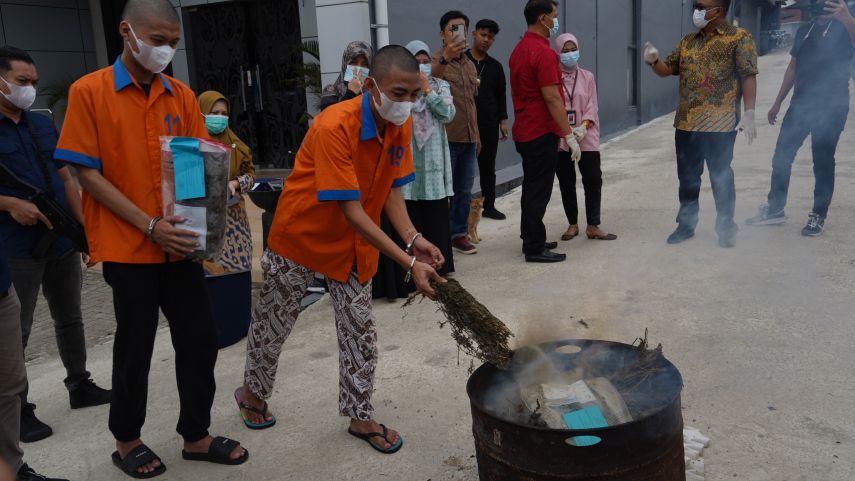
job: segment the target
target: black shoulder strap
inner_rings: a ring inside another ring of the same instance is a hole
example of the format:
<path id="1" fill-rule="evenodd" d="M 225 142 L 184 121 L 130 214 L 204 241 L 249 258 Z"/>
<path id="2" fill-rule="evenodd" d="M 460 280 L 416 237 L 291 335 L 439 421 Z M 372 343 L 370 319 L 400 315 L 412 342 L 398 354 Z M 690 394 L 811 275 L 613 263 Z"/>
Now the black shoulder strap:
<path id="1" fill-rule="evenodd" d="M 31 119 L 32 113 L 26 112 L 23 114 L 27 116 L 27 125 L 36 147 L 37 155 L 37 163 L 39 164 L 45 185 L 45 190 L 51 197 L 55 197 L 52 180 L 50 175 L 49 164 L 52 160 L 51 157 L 52 149 L 44 148 L 41 137 L 37 132 L 35 127 Z"/>

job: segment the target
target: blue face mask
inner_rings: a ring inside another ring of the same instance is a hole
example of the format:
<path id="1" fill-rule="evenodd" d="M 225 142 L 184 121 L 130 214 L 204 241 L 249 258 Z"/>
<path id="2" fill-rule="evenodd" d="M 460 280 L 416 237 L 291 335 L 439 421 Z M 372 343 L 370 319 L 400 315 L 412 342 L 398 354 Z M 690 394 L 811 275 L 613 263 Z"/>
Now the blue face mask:
<path id="1" fill-rule="evenodd" d="M 428 64 L 420 64 L 419 68 L 421 72 L 425 74 L 425 76 L 430 77 L 432 71 L 431 67 L 432 67 L 430 63 L 426 63 Z"/>
<path id="2" fill-rule="evenodd" d="M 222 133 L 228 126 L 229 117 L 223 115 L 209 114 L 205 116 L 205 124 L 206 128 L 210 134 L 214 135 L 218 135 Z"/>
<path id="3" fill-rule="evenodd" d="M 560 61 L 563 66 L 567 68 L 575 67 L 578 63 L 580 58 L 580 51 L 574 51 L 572 52 L 565 52 L 560 54 Z"/>
<path id="4" fill-rule="evenodd" d="M 560 26 L 558 18 L 556 17 L 557 18 L 553 18 L 553 25 L 550 31 L 551 36 L 556 36 L 559 34 L 560 30 Z"/>

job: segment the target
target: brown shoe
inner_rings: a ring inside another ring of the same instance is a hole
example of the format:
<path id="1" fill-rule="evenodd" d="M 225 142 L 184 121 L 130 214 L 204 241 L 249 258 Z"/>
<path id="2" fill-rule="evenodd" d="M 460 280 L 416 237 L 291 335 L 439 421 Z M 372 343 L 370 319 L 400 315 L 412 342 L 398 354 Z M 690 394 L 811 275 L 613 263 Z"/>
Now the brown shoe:
<path id="1" fill-rule="evenodd" d="M 600 229 L 599 226 L 588 226 L 586 230 L 586 235 L 588 239 L 597 240 L 604 240 L 609 241 L 618 239 L 616 235 L 606 232 Z"/>
<path id="2" fill-rule="evenodd" d="M 452 247 L 458 252 L 465 255 L 477 254 L 477 248 L 464 237 L 460 237 L 453 240 L 452 243 Z"/>
<path id="3" fill-rule="evenodd" d="M 579 235 L 579 230 L 578 225 L 570 225 L 565 233 L 561 237 L 561 241 L 568 241 L 574 238 Z"/>

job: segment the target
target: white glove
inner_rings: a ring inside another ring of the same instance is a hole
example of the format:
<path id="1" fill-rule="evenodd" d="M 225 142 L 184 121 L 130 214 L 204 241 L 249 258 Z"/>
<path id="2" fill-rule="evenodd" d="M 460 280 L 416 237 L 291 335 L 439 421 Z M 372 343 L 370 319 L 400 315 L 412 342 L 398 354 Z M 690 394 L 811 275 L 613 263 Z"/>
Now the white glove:
<path id="1" fill-rule="evenodd" d="M 735 129 L 738 131 L 744 131 L 746 139 L 749 145 L 754 141 L 757 135 L 755 120 L 755 110 L 746 110 L 740 122 Z"/>
<path id="2" fill-rule="evenodd" d="M 574 162 L 578 162 L 581 157 L 581 149 L 578 142 L 574 134 L 570 134 L 565 137 L 565 141 L 566 141 L 570 148 L 571 154 L 571 160 Z"/>
<path id="3" fill-rule="evenodd" d="M 644 44 L 644 48 L 643 52 L 644 60 L 648 65 L 652 65 L 656 63 L 660 59 L 659 50 L 655 47 L 648 41 Z"/>
<path id="4" fill-rule="evenodd" d="M 577 141 L 580 142 L 584 139 L 587 134 L 587 128 L 583 125 L 580 126 L 573 129 L 573 134 Z"/>

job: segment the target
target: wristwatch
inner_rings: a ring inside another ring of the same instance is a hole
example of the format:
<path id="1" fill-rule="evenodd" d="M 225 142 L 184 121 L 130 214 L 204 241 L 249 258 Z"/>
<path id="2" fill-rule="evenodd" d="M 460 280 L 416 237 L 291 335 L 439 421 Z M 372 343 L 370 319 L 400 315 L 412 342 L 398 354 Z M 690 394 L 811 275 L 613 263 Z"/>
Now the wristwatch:
<path id="1" fill-rule="evenodd" d="M 448 65 L 449 63 L 445 58 L 444 56 L 440 56 L 439 60 L 439 64 L 442 65 Z"/>

